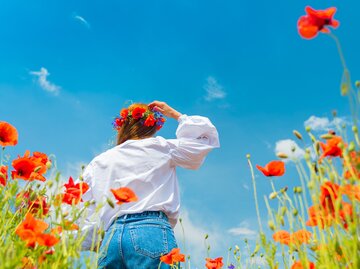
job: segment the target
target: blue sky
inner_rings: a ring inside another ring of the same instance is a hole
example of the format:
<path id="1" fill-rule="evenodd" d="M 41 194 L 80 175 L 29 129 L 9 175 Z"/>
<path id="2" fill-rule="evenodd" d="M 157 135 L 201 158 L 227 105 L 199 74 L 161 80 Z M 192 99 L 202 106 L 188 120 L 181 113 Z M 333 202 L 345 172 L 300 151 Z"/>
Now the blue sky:
<path id="1" fill-rule="evenodd" d="M 250 176 L 245 156 L 249 152 L 255 164 L 264 164 L 273 159 L 276 142 L 286 139 L 293 139 L 292 129 L 303 131 L 305 121 L 312 116 L 320 117 L 312 121 L 325 130 L 329 125 L 324 118 L 331 118 L 331 110 L 336 109 L 341 117 L 349 116 L 347 100 L 341 97 L 339 88 L 342 71 L 335 44 L 328 36 L 322 35 L 308 41 L 300 38 L 296 29 L 297 18 L 303 14 L 306 4 L 321 10 L 334 5 L 339 8 L 335 16 L 341 23 L 340 28 L 334 31 L 341 40 L 349 68 L 354 79 L 360 77 L 358 45 L 360 41 L 358 13 L 360 1 L 240 1 L 190 0 L 129 1 L 119 0 L 91 1 L 31 1 L 17 0 L 2 3 L 0 11 L 0 34 L 2 38 L 0 45 L 0 118 L 13 124 L 20 130 L 19 145 L 8 152 L 14 157 L 27 149 L 56 154 L 59 169 L 66 175 L 74 173 L 80 164 L 89 162 L 93 157 L 108 148 L 114 135 L 110 125 L 113 117 L 131 100 L 135 102 L 150 102 L 155 99 L 165 101 L 183 113 L 190 115 L 202 115 L 210 117 L 220 134 L 221 148 L 211 153 L 200 171 L 178 171 L 181 188 L 183 211 L 189 219 L 189 234 L 209 233 L 214 239 L 214 255 L 224 255 L 228 246 L 242 242 L 242 238 L 257 227 Z M 264 221 L 267 217 L 262 197 L 271 191 L 266 178 L 256 173 Z M 293 165 L 289 162 L 287 176 L 276 181 L 277 187 L 298 185 Z M 159 134 L 168 138 L 174 138 L 177 123 L 169 120 Z M 231 235 L 227 230 L 242 227 L 243 235 Z M 195 250 L 200 239 L 188 242 Z M 205 250 L 201 249 L 196 254 L 205 256 Z"/>

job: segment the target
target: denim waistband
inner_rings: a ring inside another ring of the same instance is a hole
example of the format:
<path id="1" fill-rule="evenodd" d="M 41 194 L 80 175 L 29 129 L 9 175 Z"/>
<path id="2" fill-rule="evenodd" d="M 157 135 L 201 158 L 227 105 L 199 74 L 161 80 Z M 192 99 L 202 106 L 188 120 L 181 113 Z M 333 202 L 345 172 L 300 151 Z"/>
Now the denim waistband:
<path id="1" fill-rule="evenodd" d="M 147 217 L 159 217 L 157 218 L 168 220 L 168 218 L 166 214 L 164 212 L 160 211 L 146 211 L 139 213 L 127 214 L 120 216 L 117 219 L 119 220 L 120 219 L 124 220 L 140 218 Z"/>

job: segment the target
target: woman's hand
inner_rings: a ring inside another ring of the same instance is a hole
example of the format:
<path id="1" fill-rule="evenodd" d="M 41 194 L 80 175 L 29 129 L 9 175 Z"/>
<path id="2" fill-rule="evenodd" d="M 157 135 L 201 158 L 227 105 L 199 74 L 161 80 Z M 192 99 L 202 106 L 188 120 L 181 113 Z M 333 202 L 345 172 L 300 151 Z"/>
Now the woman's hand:
<path id="1" fill-rule="evenodd" d="M 159 111 L 161 113 L 165 116 L 170 118 L 174 118 L 177 121 L 182 114 L 177 111 L 168 105 L 164 102 L 158 101 L 154 101 L 148 105 L 151 109 L 155 111 Z"/>

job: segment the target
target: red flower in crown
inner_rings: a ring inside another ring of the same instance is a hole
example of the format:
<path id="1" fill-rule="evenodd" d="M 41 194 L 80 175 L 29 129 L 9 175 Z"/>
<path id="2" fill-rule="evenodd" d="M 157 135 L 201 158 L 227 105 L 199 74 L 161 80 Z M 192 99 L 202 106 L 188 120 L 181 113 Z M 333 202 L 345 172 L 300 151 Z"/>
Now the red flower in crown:
<path id="1" fill-rule="evenodd" d="M 339 21 L 332 19 L 336 11 L 336 7 L 331 7 L 325 10 L 316 10 L 308 6 L 305 9 L 307 15 L 301 16 L 298 21 L 298 29 L 300 36 L 304 38 L 309 39 L 313 38 L 317 36 L 318 32 L 328 33 L 331 31 L 325 26 L 330 26 L 336 29 L 339 25 Z"/>
<path id="2" fill-rule="evenodd" d="M 125 108 L 121 110 L 120 114 L 121 118 L 126 119 L 128 115 L 128 109 L 125 109 Z"/>
<path id="3" fill-rule="evenodd" d="M 144 123 L 144 126 L 150 127 L 155 125 L 154 124 L 156 123 L 156 121 L 154 117 L 153 114 L 149 114 L 147 118 Z"/>
<path id="4" fill-rule="evenodd" d="M 139 119 L 141 119 L 146 111 L 146 109 L 141 107 L 135 107 L 132 111 L 132 118 L 136 120 Z"/>

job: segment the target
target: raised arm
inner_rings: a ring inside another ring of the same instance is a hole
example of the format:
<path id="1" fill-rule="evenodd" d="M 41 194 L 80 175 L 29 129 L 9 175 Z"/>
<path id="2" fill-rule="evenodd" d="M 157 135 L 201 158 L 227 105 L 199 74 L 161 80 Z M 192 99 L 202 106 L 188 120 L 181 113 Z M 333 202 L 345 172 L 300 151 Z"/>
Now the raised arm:
<path id="1" fill-rule="evenodd" d="M 220 146 L 218 133 L 215 127 L 208 118 L 200 116 L 188 116 L 177 111 L 165 103 L 163 102 L 155 101 L 148 105 L 168 117 L 176 119 L 179 123 L 176 133 L 177 139 L 173 139 L 167 140 L 169 145 L 171 158 L 174 165 L 189 169 L 198 169 L 203 162 L 206 156 L 211 150 Z"/>

